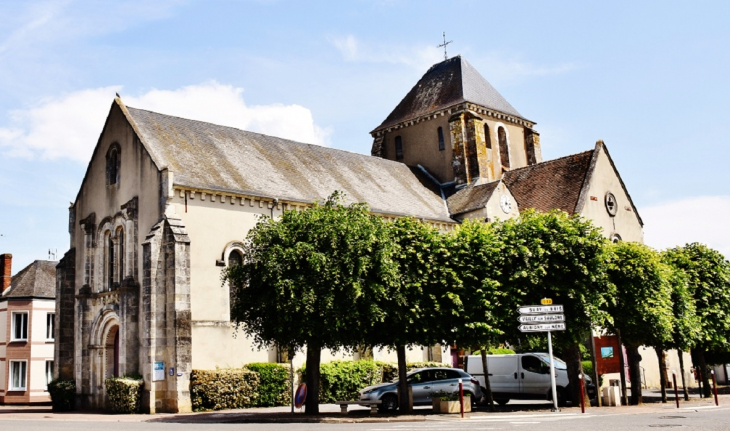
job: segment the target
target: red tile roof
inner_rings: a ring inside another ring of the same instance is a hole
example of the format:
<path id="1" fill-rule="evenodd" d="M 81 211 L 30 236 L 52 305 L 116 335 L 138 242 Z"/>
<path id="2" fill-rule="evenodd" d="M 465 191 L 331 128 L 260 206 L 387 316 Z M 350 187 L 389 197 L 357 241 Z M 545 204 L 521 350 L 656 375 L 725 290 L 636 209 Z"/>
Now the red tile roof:
<path id="1" fill-rule="evenodd" d="M 584 184 L 589 171 L 595 149 L 585 152 L 556 159 L 511 171 L 504 174 L 503 180 L 516 200 L 521 211 L 532 208 L 544 212 L 554 209 L 560 209 L 570 214 L 574 214 Z"/>

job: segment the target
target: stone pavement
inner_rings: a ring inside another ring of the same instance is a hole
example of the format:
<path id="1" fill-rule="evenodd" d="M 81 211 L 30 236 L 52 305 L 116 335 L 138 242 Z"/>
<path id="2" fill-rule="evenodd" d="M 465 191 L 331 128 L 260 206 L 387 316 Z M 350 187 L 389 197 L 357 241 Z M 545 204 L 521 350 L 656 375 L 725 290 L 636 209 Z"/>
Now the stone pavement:
<path id="1" fill-rule="evenodd" d="M 461 421 L 460 415 L 456 414 L 446 415 L 433 413 L 430 407 L 417 407 L 412 415 L 403 416 L 382 414 L 371 415 L 369 408 L 353 407 L 347 415 L 341 414 L 339 406 L 332 404 L 320 405 L 320 414 L 316 416 L 306 416 L 298 411 L 293 416 L 288 407 L 257 408 L 184 414 L 128 415 L 119 415 L 93 411 L 53 413 L 50 406 L 0 406 L 0 422 L 4 420 L 32 420 L 118 422 L 204 423 L 356 423 L 446 421 Z M 684 401 L 680 393 L 680 409 L 677 410 L 672 391 L 668 395 L 668 401 L 665 405 L 658 401 L 659 391 L 647 390 L 645 396 L 646 403 L 640 406 L 603 407 L 587 407 L 585 412 L 594 415 L 626 415 L 715 408 L 714 398 L 703 399 L 693 393 L 689 401 Z M 466 414 L 467 418 L 487 417 L 496 415 L 515 416 L 550 412 L 551 404 L 540 402 L 532 404 L 522 402 L 525 404 L 511 403 L 503 407 L 497 407 L 497 412 L 490 412 L 483 408 Z M 718 399 L 721 407 L 730 407 L 730 395 L 721 394 Z M 561 408 L 561 413 L 580 414 L 580 407 Z"/>

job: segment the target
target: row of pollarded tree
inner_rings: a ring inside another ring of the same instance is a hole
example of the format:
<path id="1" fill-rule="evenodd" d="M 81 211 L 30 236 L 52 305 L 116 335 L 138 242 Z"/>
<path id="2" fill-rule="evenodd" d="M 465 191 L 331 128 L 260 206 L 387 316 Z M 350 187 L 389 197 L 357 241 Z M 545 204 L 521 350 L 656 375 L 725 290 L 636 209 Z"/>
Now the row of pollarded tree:
<path id="1" fill-rule="evenodd" d="M 547 213 L 525 211 L 518 218 L 490 223 L 468 221 L 445 234 L 411 217 L 390 222 L 371 214 L 364 204 L 344 205 L 339 192 L 326 200 L 304 211 L 287 211 L 278 219 L 262 218 L 246 237 L 243 264 L 225 269 L 222 279 L 232 287 L 232 320 L 261 346 L 279 345 L 293 352 L 306 348 L 307 386 L 306 414 L 318 413 L 320 350 L 352 349 L 364 346 L 396 349 L 402 397 L 407 397 L 405 355 L 407 346 L 452 343 L 481 350 L 517 338 L 517 307 L 548 297 L 563 305 L 568 329 L 554 338 L 567 363 L 573 403 L 579 401 L 580 345 L 596 326 L 620 332 L 628 351 L 631 376 L 639 372 L 638 346 L 645 345 L 666 349 L 693 350 L 701 364 L 705 351 L 727 351 L 730 344 L 730 266 L 721 254 L 697 243 L 659 253 L 643 244 L 623 242 L 612 245 L 590 221 L 558 211 Z M 632 378 L 632 402 L 641 403 L 640 378 Z M 708 382 L 702 365 L 702 381 Z M 400 400 L 400 406 L 408 405 L 406 398 Z"/>

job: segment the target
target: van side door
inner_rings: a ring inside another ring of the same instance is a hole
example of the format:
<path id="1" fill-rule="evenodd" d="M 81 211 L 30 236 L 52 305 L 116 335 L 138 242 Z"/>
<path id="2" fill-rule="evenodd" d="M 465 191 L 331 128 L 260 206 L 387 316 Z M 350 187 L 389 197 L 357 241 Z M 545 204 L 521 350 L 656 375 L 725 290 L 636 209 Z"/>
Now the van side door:
<path id="1" fill-rule="evenodd" d="M 520 360 L 520 376 L 522 393 L 528 395 L 543 395 L 547 394 L 551 387 L 549 368 L 539 357 L 527 354 L 523 354 Z"/>
<path id="2" fill-rule="evenodd" d="M 521 381 L 519 378 L 519 355 L 487 355 L 488 362 L 489 376 L 491 389 L 493 393 L 502 394 L 519 394 Z"/>

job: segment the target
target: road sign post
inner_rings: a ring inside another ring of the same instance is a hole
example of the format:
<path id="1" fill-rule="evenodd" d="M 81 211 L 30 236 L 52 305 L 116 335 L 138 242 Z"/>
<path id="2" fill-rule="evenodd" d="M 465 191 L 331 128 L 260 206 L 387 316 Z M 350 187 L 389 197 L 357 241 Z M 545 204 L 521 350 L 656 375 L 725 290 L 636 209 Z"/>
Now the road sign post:
<path id="1" fill-rule="evenodd" d="M 566 329 L 565 323 L 564 309 L 562 305 L 552 304 L 552 299 L 546 298 L 540 301 L 542 305 L 524 306 L 518 308 L 519 316 L 518 321 L 523 324 L 519 326 L 520 331 L 525 332 L 547 332 L 548 340 L 548 350 L 550 361 L 550 371 L 553 405 L 553 411 L 559 412 L 554 360 L 553 353 L 551 332 L 553 331 Z"/>
<path id="2" fill-rule="evenodd" d="M 551 383 L 553 403 L 553 411 L 559 412 L 558 399 L 557 394 L 555 372 L 554 361 L 552 345 L 551 335 L 551 331 L 547 331 L 548 339 L 548 346 L 550 361 L 550 369 Z"/>

